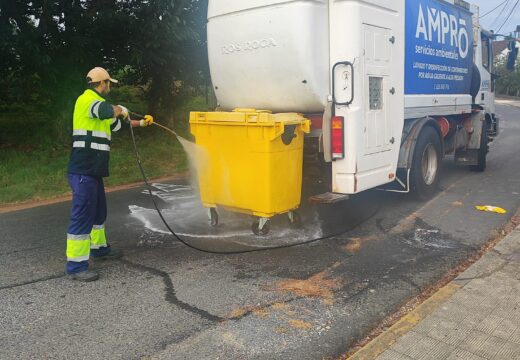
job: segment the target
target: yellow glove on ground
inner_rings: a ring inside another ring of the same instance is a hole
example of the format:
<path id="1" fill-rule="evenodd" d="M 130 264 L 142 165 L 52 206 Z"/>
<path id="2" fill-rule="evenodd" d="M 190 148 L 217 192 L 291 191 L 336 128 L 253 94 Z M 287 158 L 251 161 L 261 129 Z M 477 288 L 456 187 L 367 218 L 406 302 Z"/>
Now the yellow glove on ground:
<path id="1" fill-rule="evenodd" d="M 145 115 L 143 119 L 141 120 L 140 121 L 140 125 L 141 127 L 145 127 L 153 124 L 154 122 L 153 116 L 149 115 Z"/>
<path id="2" fill-rule="evenodd" d="M 481 206 L 475 206 L 476 209 L 481 211 L 492 212 L 500 214 L 506 214 L 507 212 L 508 211 L 504 209 L 499 207 L 488 205 L 485 205 Z"/>

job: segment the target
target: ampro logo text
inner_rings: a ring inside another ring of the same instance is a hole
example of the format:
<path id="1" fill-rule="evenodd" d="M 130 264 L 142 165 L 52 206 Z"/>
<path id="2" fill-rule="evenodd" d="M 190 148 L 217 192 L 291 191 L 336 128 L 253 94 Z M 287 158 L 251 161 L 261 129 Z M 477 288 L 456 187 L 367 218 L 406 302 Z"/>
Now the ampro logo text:
<path id="1" fill-rule="evenodd" d="M 416 38 L 425 40 L 429 42 L 435 42 L 441 45 L 448 45 L 457 48 L 461 58 L 465 59 L 468 55 L 470 46 L 466 20 L 457 17 L 444 11 L 428 6 L 424 8 L 420 3 L 416 32 Z"/>

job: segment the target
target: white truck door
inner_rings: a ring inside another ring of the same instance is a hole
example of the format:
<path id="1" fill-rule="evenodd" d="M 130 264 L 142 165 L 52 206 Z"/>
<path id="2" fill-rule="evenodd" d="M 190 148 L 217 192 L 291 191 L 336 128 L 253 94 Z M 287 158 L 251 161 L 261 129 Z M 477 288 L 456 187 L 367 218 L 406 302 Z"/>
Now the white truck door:
<path id="1" fill-rule="evenodd" d="M 344 158 L 337 158 L 332 161 L 332 193 L 355 194 L 385 184 L 395 179 L 404 119 L 405 0 L 329 0 L 330 43 L 330 65 L 334 85 L 331 90 L 334 103 L 333 110 L 334 116 L 344 118 Z M 337 66 L 347 62 L 353 65 L 352 75 L 344 76 L 349 67 Z"/>
<path id="2" fill-rule="evenodd" d="M 392 44 L 391 39 L 393 32 L 389 29 L 364 24 L 364 57 L 365 75 L 364 77 L 365 87 L 364 105 L 366 110 L 364 119 L 365 145 L 365 156 L 390 150 L 392 144 L 395 140 L 391 118 L 392 100 L 391 102 L 392 91 L 395 95 L 395 89 L 391 90 L 391 83 L 389 79 L 392 63 Z"/>

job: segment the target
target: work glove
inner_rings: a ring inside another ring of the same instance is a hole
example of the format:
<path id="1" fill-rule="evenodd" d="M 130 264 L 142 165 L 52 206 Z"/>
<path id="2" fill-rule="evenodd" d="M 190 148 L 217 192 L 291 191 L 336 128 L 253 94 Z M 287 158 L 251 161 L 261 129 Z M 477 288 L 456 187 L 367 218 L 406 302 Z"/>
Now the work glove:
<path id="1" fill-rule="evenodd" d="M 117 105 L 121 108 L 121 112 L 120 117 L 124 118 L 123 119 L 123 120 L 127 120 L 129 116 L 129 110 L 125 107 L 121 105 Z"/>
<path id="2" fill-rule="evenodd" d="M 149 115 L 145 115 L 143 119 L 141 120 L 140 121 L 140 125 L 141 127 L 145 127 L 153 124 L 154 122 L 153 116 Z"/>

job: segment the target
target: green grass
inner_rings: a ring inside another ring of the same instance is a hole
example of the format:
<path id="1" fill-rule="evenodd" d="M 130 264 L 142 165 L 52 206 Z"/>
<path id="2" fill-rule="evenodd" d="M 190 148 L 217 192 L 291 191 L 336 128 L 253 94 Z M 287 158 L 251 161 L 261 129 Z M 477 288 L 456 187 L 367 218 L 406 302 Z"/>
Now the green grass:
<path id="1" fill-rule="evenodd" d="M 18 149 L 2 149 L 0 159 L 0 203 L 2 204 L 34 199 L 41 199 L 53 197 L 67 192 L 65 172 L 67 161 L 67 152 L 64 150 L 60 151 L 46 150 L 42 149 L 34 150 L 22 151 Z"/>
<path id="2" fill-rule="evenodd" d="M 30 200 L 38 200 L 47 199 L 66 194 L 70 192 L 66 177 L 66 172 L 70 151 L 67 146 L 60 149 L 50 149 L 43 147 L 22 151 L 18 149 L 2 149 L 0 157 L 0 204 L 6 204 Z M 149 177 L 156 177 L 172 175 L 184 172 L 188 169 L 186 157 L 177 140 L 156 128 L 149 128 L 145 129 L 136 129 L 138 145 L 144 167 Z M 129 133 L 115 134 L 111 151 L 110 168 L 110 175 L 105 182 L 107 186 L 121 185 L 141 181 L 141 175 L 137 166 Z"/>
<path id="3" fill-rule="evenodd" d="M 70 145 L 60 143 L 55 139 L 46 135 L 45 123 L 37 115 L 28 120 L 23 120 L 22 114 L 13 114 L 9 116 L 1 114 L 0 125 L 5 131 L 0 136 L 0 204 L 4 205 L 23 201 L 48 199 L 70 193 L 66 172 L 70 151 Z M 149 178 L 174 175 L 186 172 L 189 168 L 186 156 L 179 142 L 172 135 L 157 127 L 153 126 L 145 129 L 134 128 L 142 161 Z M 107 187 L 138 182 L 142 180 L 135 158 L 129 130 L 127 129 L 114 134 L 111 149 L 110 176 L 104 180 Z M 170 119 L 157 119 L 160 123 L 176 129 L 179 133 L 188 137 L 189 127 L 187 119 L 190 110 L 207 110 L 203 99 L 196 98 L 179 107 Z"/>
<path id="4" fill-rule="evenodd" d="M 148 177 L 156 177 L 173 175 L 185 172 L 188 168 L 187 158 L 182 147 L 175 137 L 157 127 L 151 128 L 135 129 L 136 139 L 138 148 L 142 162 Z M 129 131 L 118 138 L 116 134 L 111 152 L 110 176 L 106 180 L 106 185 L 119 185 L 143 180 L 136 163 L 134 151 Z"/>

